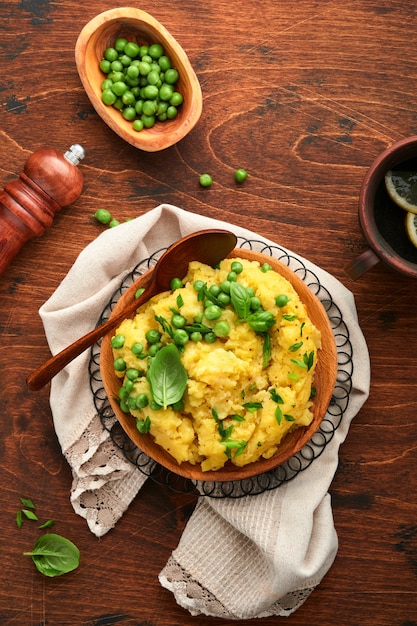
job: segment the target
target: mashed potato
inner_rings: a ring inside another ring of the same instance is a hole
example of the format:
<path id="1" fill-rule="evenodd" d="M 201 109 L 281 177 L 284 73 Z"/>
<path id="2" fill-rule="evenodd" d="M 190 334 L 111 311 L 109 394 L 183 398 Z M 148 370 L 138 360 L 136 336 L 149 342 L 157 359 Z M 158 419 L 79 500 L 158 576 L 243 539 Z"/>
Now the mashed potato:
<path id="1" fill-rule="evenodd" d="M 179 463 L 201 464 L 202 471 L 221 469 L 228 460 L 239 467 L 272 456 L 287 433 L 296 428 L 309 425 L 312 420 L 312 384 L 320 341 L 320 333 L 311 322 L 304 306 L 290 283 L 271 269 L 264 271 L 258 262 L 241 259 L 224 259 L 216 270 L 198 262 L 191 262 L 182 287 L 156 296 L 139 308 L 134 319 L 125 319 L 117 330 L 112 342 L 116 374 L 124 381 L 119 393 L 121 408 L 136 417 L 138 430 L 150 433 L 158 444 L 170 453 Z M 175 344 L 173 336 L 178 327 L 174 322 L 179 323 L 182 339 L 178 346 L 178 363 L 167 373 L 185 375 L 185 386 L 181 396 L 165 406 L 154 401 L 160 391 L 150 369 L 158 351 L 168 344 Z M 239 268 L 235 282 L 246 289 L 231 287 L 234 297 L 228 305 L 231 266 Z M 208 309 L 221 299 L 220 314 L 218 309 Z M 148 330 L 157 331 L 152 338 Z M 244 304 L 238 297 L 243 293 Z"/>

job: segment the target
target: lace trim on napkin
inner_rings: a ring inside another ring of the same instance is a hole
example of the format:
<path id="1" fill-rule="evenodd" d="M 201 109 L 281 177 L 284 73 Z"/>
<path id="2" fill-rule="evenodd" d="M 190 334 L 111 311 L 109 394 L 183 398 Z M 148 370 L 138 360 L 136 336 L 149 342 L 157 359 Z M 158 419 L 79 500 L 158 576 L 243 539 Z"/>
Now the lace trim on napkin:
<path id="1" fill-rule="evenodd" d="M 95 415 L 79 439 L 63 452 L 72 469 L 73 479 L 71 494 L 71 502 L 76 513 L 85 518 L 90 529 L 96 536 L 102 536 L 113 527 L 126 510 L 131 501 L 147 478 L 132 464 L 112 441 L 109 433 L 103 429 L 99 416 Z"/>
<path id="2" fill-rule="evenodd" d="M 243 616 L 237 616 L 229 612 L 222 603 L 187 572 L 181 566 L 172 555 L 159 576 L 160 584 L 173 593 L 178 604 L 195 616 L 202 614 L 209 616 L 233 620 L 241 620 Z M 287 594 L 267 610 L 253 617 L 258 618 L 273 616 L 280 616 L 285 617 L 289 616 L 299 608 L 313 591 L 314 587 L 293 591 Z"/>

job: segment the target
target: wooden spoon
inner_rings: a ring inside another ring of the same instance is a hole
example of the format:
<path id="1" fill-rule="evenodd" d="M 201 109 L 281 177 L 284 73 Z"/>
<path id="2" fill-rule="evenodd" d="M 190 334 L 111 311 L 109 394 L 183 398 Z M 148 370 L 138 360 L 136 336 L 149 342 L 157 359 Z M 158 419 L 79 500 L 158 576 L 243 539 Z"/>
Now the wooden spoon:
<path id="1" fill-rule="evenodd" d="M 117 315 L 113 317 L 103 324 L 91 331 L 51 358 L 28 376 L 27 383 L 30 389 L 34 391 L 39 390 L 69 363 L 106 334 L 118 326 L 123 320 L 131 315 L 140 306 L 158 293 L 168 290 L 172 279 L 176 277 L 183 278 L 187 273 L 189 262 L 198 261 L 213 266 L 228 255 L 235 248 L 237 240 L 235 235 L 228 231 L 217 229 L 210 229 L 197 232 L 184 237 L 169 247 L 156 264 L 144 293 L 139 297 L 128 303 L 126 307 Z"/>

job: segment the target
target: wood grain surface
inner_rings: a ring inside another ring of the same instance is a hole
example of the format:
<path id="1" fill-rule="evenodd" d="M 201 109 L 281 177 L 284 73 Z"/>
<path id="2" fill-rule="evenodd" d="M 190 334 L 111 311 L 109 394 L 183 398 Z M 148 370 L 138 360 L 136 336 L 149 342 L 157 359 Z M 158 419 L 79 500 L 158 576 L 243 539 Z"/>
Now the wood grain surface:
<path id="1" fill-rule="evenodd" d="M 157 154 L 138 151 L 110 130 L 95 113 L 81 85 L 74 61 L 74 45 L 84 24 L 98 13 L 114 7 L 110 1 L 4 0 L 0 5 L 0 185 L 17 178 L 31 152 L 48 145 L 64 151 L 73 143 L 82 143 L 87 155 L 81 166 L 85 182 L 82 197 L 59 213 L 43 237 L 28 242 L 0 279 L 0 417 L 1 525 L 0 624 L 17 626 L 40 625 L 206 626 L 236 623 L 191 615 L 177 606 L 172 595 L 160 586 L 157 577 L 176 545 L 195 504 L 195 499 L 148 482 L 115 528 L 98 541 L 70 505 L 71 474 L 54 432 L 47 388 L 33 394 L 25 386 L 26 375 L 50 356 L 38 310 L 58 286 L 83 248 L 103 230 L 91 216 L 100 207 L 108 208 L 119 220 L 135 217 L 166 201 L 190 211 L 245 226 L 304 256 L 341 280 L 355 295 L 360 324 L 368 344 L 372 366 L 371 397 L 354 420 L 340 452 L 340 464 L 331 487 L 334 519 L 340 545 L 335 563 L 305 604 L 290 617 L 256 619 L 261 626 L 283 623 L 293 626 L 415 626 L 417 622 L 417 482 L 416 478 L 417 422 L 417 291 L 415 282 L 378 265 L 354 284 L 344 272 L 344 266 L 366 247 L 358 224 L 357 203 L 361 182 L 374 157 L 395 141 L 417 133 L 416 92 L 417 70 L 417 13 L 413 4 L 404 0 L 296 0 L 244 0 L 165 0 L 146 7 L 176 38 L 187 53 L 202 85 L 204 111 L 195 129 L 177 145 Z M 26 524 L 18 531 L 14 520 L 21 496 L 33 498 L 42 517 L 57 519 L 56 531 L 75 539 L 83 557 L 79 570 L 57 579 L 45 579 L 22 554 L 36 537 L 36 527 Z M 235 185 L 232 172 L 241 166 L 251 173 L 243 186 Z M 215 182 L 210 189 L 199 188 L 198 176 L 207 171 Z"/>

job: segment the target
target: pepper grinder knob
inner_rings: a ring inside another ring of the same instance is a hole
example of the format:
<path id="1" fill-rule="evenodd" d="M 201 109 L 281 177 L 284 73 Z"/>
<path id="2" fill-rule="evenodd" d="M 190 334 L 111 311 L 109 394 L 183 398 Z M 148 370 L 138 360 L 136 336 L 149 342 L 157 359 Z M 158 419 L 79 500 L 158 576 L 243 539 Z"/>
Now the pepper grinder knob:
<path id="1" fill-rule="evenodd" d="M 51 148 L 42 148 L 29 156 L 18 179 L 6 184 L 0 195 L 0 276 L 14 257 L 28 240 L 36 236 L 41 236 L 52 223 L 55 215 L 62 207 L 70 204 L 76 200 L 82 192 L 83 184 L 83 176 L 77 165 L 85 156 L 84 149 L 78 144 L 73 144 L 64 155 Z"/>

